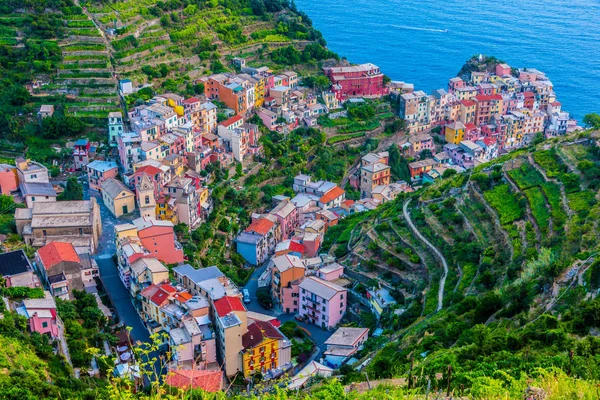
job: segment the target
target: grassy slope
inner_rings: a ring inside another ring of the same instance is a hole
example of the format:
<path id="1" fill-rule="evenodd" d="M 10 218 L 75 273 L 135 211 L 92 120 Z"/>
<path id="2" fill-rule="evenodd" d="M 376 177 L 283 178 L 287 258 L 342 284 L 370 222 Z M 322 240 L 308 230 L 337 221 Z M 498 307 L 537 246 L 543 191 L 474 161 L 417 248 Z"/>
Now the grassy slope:
<path id="1" fill-rule="evenodd" d="M 400 316 L 384 315 L 382 324 L 391 340 L 376 356 L 367 369 L 371 378 L 408 377 L 412 357 L 420 386 L 425 387 L 427 375 L 442 374 L 445 380 L 450 364 L 453 370 L 451 386 L 456 389 L 473 387 L 484 379 L 505 388 L 524 374 L 535 374 L 536 368 L 558 368 L 589 380 L 596 380 L 600 375 L 598 340 L 590 334 L 600 321 L 588 313 L 598 305 L 595 297 L 599 267 L 593 266 L 589 256 L 598 251 L 600 206 L 598 199 L 600 153 L 594 145 L 585 144 L 569 145 L 570 137 L 553 141 L 548 152 L 546 143 L 528 153 L 521 151 L 503 158 L 503 167 L 480 166 L 475 171 L 439 182 L 415 195 L 421 200 L 434 200 L 432 205 L 412 201 L 411 217 L 416 226 L 446 256 L 450 269 L 444 290 L 444 308 L 435 314 L 433 295 L 438 291 L 441 268 L 438 262 L 427 259 L 426 249 L 413 247 L 421 256 L 427 280 L 401 266 L 395 266 L 398 279 L 390 274 L 379 275 L 383 283 L 395 288 L 412 290 L 401 308 L 407 310 Z M 341 246 L 333 245 L 336 254 L 343 255 L 348 239 L 339 233 L 353 231 L 363 233 L 386 222 L 396 227 L 402 241 L 389 236 L 385 248 L 400 247 L 415 240 L 401 215 L 402 198 L 364 216 L 357 225 L 356 218 L 342 222 L 330 235 L 342 238 Z M 383 248 L 363 241 L 365 245 L 353 243 L 354 251 L 346 257 L 346 263 L 355 272 L 367 274 L 369 267 L 381 268 L 363 261 L 392 265 Z M 577 273 L 565 274 L 575 266 L 580 266 Z M 459 193 L 450 194 L 451 188 L 463 188 Z M 572 165 L 571 159 L 590 163 Z M 596 140 L 600 135 L 597 131 L 593 136 Z"/>

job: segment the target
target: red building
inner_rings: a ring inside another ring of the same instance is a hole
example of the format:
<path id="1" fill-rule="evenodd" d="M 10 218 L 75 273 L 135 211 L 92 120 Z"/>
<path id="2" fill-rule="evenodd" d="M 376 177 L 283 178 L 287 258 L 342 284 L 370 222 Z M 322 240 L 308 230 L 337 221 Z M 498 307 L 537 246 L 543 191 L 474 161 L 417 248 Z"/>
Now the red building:
<path id="1" fill-rule="evenodd" d="M 356 66 L 340 67 L 328 67 L 324 68 L 324 72 L 331 81 L 338 100 L 344 101 L 351 97 L 380 97 L 389 93 L 389 88 L 385 86 L 383 82 L 384 76 L 376 65 L 369 63 Z"/>

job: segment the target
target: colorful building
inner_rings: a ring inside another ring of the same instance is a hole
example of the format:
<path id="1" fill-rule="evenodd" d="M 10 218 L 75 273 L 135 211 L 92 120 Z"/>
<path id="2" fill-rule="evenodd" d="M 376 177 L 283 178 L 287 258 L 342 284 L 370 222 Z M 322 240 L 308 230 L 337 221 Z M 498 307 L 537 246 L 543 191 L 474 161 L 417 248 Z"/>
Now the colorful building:
<path id="1" fill-rule="evenodd" d="M 264 375 L 285 369 L 284 366 L 291 367 L 291 344 L 281 332 L 269 322 L 263 321 L 256 321 L 248 326 L 248 330 L 242 337 L 242 361 L 244 377 L 248 377 L 253 374 L 258 372 Z"/>
<path id="2" fill-rule="evenodd" d="M 457 144 L 464 140 L 465 132 L 465 126 L 462 122 L 458 121 L 454 121 L 444 127 L 445 139 L 447 143 Z"/>
<path id="3" fill-rule="evenodd" d="M 300 304 L 299 313 L 300 317 L 311 323 L 326 329 L 334 327 L 340 322 L 346 312 L 347 290 L 338 285 L 313 276 L 309 276 L 303 280 L 299 287 Z"/>
<path id="4" fill-rule="evenodd" d="M 242 355 L 243 347 L 243 335 L 248 331 L 247 316 L 247 311 L 240 298 L 238 297 L 225 296 L 213 302 L 213 313 L 216 324 L 217 346 L 219 360 L 227 377 L 233 377 L 239 372 L 243 372 Z"/>
<path id="5" fill-rule="evenodd" d="M 125 214 L 132 213 L 135 209 L 135 194 L 126 186 L 120 181 L 116 179 L 110 178 L 103 182 L 101 186 L 102 198 L 104 203 L 112 214 L 117 218 Z"/>
<path id="6" fill-rule="evenodd" d="M 39 299 L 29 299 L 23 300 L 22 304 L 16 308 L 17 313 L 27 319 L 28 328 L 30 332 L 37 332 L 44 335 L 45 334 L 54 339 L 60 335 L 60 331 L 56 307 L 56 304 L 49 292 L 45 292 L 45 298 Z"/>
<path id="7" fill-rule="evenodd" d="M 88 181 L 90 188 L 96 190 L 100 191 L 103 182 L 111 178 L 116 178 L 118 174 L 118 167 L 115 162 L 109 161 L 95 160 L 85 166 L 87 173 L 88 177 Z"/>
<path id="8" fill-rule="evenodd" d="M 251 265 L 260 265 L 275 251 L 275 247 L 281 235 L 279 225 L 274 218 L 261 217 L 254 220 L 246 230 L 237 236 L 236 241 L 236 248 L 238 253 Z"/>
<path id="9" fill-rule="evenodd" d="M 287 254 L 285 255 L 277 256 L 272 259 L 273 266 L 271 271 L 272 275 L 271 284 L 271 289 L 272 297 L 284 313 L 297 313 L 300 301 L 299 296 L 299 284 L 304 278 L 306 272 L 306 268 L 301 259 L 297 256 Z"/>
<path id="10" fill-rule="evenodd" d="M 352 97 L 380 97 L 389 94 L 389 88 L 384 85 L 384 76 L 376 65 L 369 63 L 355 66 L 337 67 L 327 67 L 323 68 L 325 75 L 329 78 L 332 83 L 333 90 L 340 101 L 345 101 Z"/>

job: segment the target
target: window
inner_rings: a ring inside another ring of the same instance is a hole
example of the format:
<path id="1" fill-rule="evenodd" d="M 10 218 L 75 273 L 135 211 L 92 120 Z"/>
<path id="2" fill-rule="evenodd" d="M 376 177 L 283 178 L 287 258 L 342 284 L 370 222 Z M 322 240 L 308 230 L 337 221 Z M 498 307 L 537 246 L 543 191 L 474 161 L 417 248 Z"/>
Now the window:
<path id="1" fill-rule="evenodd" d="M 47 328 L 48 326 L 48 322 L 42 322 L 42 328 Z"/>
<path id="2" fill-rule="evenodd" d="M 145 198 L 145 204 L 150 204 L 150 199 L 148 195 L 146 195 Z"/>
<path id="3" fill-rule="evenodd" d="M 79 235 L 83 235 L 83 228 L 79 228 Z"/>
<path id="4" fill-rule="evenodd" d="M 340 312 L 340 316 L 343 312 L 343 310 L 340 310 L 339 314 Z"/>
<path id="5" fill-rule="evenodd" d="M 35 198 L 33 195 L 31 198 L 32 202 L 36 201 L 35 200 Z"/>
<path id="6" fill-rule="evenodd" d="M 42 230 L 42 232 L 43 236 L 47 236 L 47 231 L 46 230 Z"/>

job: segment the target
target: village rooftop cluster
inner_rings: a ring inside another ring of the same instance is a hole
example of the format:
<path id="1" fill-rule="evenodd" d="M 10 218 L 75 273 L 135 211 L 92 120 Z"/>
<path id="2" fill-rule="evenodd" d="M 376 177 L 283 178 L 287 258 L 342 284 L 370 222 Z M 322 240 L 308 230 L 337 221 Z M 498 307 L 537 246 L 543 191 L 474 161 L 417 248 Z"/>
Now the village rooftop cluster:
<path id="1" fill-rule="evenodd" d="M 103 229 L 113 230 L 117 272 L 148 332 L 168 334 L 164 344 L 172 350 L 170 385 L 185 386 L 191 381 L 209 392 L 223 389 L 223 380 L 260 373 L 267 379 L 293 375 L 288 387 L 299 388 L 313 375 L 329 375 L 359 351 L 369 336 L 368 328 L 339 328 L 349 307 L 348 298 L 352 281 L 335 259 L 320 252 L 327 230 L 349 215 L 374 209 L 423 184 L 437 180 L 449 169 L 463 171 L 530 143 L 539 132 L 548 138 L 574 131 L 576 125 L 558 102 L 549 78 L 535 69 L 515 70 L 499 62 L 494 73 L 474 72 L 450 80 L 448 90 L 440 89 L 430 95 L 399 82 L 386 85 L 380 69 L 373 64 L 323 68 L 332 85 L 329 90 L 319 92 L 301 86 L 297 72 L 289 71 L 274 75 L 267 67 L 246 67 L 244 59 L 233 59 L 241 73 L 225 73 L 203 77 L 205 96 L 185 98 L 173 93 L 162 93 L 124 113 L 113 112 L 108 115 L 108 153 L 101 157 L 96 144 L 82 138 L 72 143 L 72 169 L 87 174 L 87 184 L 119 224 L 104 229 L 100 207 L 93 195 L 90 200 L 56 201 L 62 188 L 50 183 L 48 167 L 19 157 L 13 165 L 0 166 L 0 185 L 3 194 L 9 194 L 25 206 L 14 211 L 17 232 L 36 252 L 31 262 L 22 250 L 0 255 L 0 271 L 9 286 L 44 287 L 47 291 L 44 299 L 28 299 L 17 310 L 28 319 L 30 329 L 56 338 L 62 335 L 54 298 L 72 299 L 74 289 L 95 293 L 95 280 L 99 275 L 94 255 L 101 245 Z M 302 174 L 293 177 L 293 196 L 274 196 L 267 212 L 251 214 L 251 223 L 234 234 L 234 247 L 249 266 L 267 266 L 258 283 L 269 292 L 278 315 L 292 315 L 299 320 L 334 333 L 325 343 L 327 347 L 318 363 L 313 358 L 300 365 L 291 357 L 292 339 L 283 335 L 278 318 L 247 310 L 251 294 L 227 278 L 217 266 L 197 269 L 188 263 L 175 233 L 176 224 L 185 224 L 191 231 L 207 221 L 212 209 L 210 168 L 229 169 L 264 155 L 258 118 L 268 130 L 286 134 L 301 126 L 316 127 L 320 116 L 335 118 L 343 104 L 390 95 L 398 102 L 400 116 L 406 121 L 408 134 L 396 143 L 402 154 L 417 159 L 409 164 L 410 182 L 393 182 L 388 151 L 365 153 L 347 183 L 360 194 L 360 200 L 346 200 L 346 191 L 337 184 Z M 369 308 L 378 318 L 395 303 L 390 288 L 383 285 L 367 290 Z M 116 372 L 131 373 L 133 362 L 123 355 Z M 121 80 L 119 89 L 124 96 L 135 91 L 131 81 Z M 41 106 L 39 119 L 51 117 L 54 111 L 51 106 Z M 107 318 L 112 313 L 96 298 Z M 219 123 L 219 114 L 227 116 Z"/>

